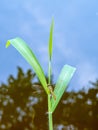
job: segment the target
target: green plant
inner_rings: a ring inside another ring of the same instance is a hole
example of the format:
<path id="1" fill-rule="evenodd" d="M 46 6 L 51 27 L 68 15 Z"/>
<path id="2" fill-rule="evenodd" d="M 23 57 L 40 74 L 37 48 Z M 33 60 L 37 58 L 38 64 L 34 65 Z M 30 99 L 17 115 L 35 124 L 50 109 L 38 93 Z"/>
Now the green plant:
<path id="1" fill-rule="evenodd" d="M 42 68 L 37 59 L 32 51 L 28 46 L 21 38 L 17 38 L 11 39 L 7 41 L 6 46 L 7 48 L 11 43 L 19 52 L 27 61 L 33 68 L 41 83 L 47 95 L 48 99 L 48 109 L 49 125 L 49 130 L 53 130 L 53 126 L 52 115 L 58 104 L 66 88 L 74 73 L 76 69 L 73 67 L 68 65 L 64 65 L 63 69 L 62 69 L 56 84 L 53 92 L 53 89 L 52 91 L 51 80 L 52 68 L 51 64 L 52 54 L 53 43 L 52 45 L 53 39 L 53 32 L 54 24 L 54 20 L 52 19 L 51 27 L 50 28 L 50 32 L 48 48 L 49 58 L 48 75 L 48 85 L 46 81 L 44 72 Z"/>

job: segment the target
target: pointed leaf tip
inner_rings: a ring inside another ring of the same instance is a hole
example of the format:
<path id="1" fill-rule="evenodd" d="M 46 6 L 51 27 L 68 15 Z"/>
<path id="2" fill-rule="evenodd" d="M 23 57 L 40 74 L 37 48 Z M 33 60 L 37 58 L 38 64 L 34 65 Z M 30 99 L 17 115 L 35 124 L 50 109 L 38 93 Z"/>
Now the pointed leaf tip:
<path id="1" fill-rule="evenodd" d="M 9 39 L 6 43 L 6 47 L 7 49 L 10 45 L 10 43 Z"/>
<path id="2" fill-rule="evenodd" d="M 40 64 L 34 54 L 30 47 L 26 44 L 28 43 L 25 43 L 25 41 L 18 37 L 16 37 L 16 38 L 8 40 L 6 44 L 6 48 L 7 47 L 11 44 L 15 49 L 16 47 L 16 49 L 25 59 L 33 68 L 41 83 L 43 87 L 47 94 L 49 94 L 49 90 L 47 86 L 46 78 L 45 77 L 44 72 Z"/>
<path id="3" fill-rule="evenodd" d="M 49 43 L 48 45 L 49 57 L 50 62 L 51 60 L 53 47 L 53 35 L 54 23 L 54 19 L 52 17 L 52 22 L 50 28 Z"/>

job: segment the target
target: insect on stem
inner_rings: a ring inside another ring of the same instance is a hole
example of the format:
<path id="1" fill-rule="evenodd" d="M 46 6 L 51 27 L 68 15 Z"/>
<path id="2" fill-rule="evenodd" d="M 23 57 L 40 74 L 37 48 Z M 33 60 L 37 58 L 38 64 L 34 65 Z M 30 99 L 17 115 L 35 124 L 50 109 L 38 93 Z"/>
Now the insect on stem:
<path id="1" fill-rule="evenodd" d="M 50 84 L 48 84 L 48 86 L 51 96 L 53 96 L 54 100 L 56 100 L 56 97 L 53 91 L 52 85 Z"/>

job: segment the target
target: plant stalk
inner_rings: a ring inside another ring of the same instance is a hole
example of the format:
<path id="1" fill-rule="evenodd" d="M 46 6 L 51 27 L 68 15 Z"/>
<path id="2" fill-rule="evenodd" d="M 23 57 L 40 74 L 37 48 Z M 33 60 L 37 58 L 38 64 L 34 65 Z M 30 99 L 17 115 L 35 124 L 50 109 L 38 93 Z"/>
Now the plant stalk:
<path id="1" fill-rule="evenodd" d="M 49 66 L 48 71 L 48 84 L 51 84 L 51 72 L 52 74 L 51 65 L 51 61 L 49 61 L 49 63 L 48 68 Z"/>
<path id="2" fill-rule="evenodd" d="M 51 105 L 51 97 L 50 96 L 52 95 L 48 94 L 48 115 L 49 125 L 48 123 L 49 127 L 49 130 L 53 130 L 53 123 L 52 118 Z"/>
<path id="3" fill-rule="evenodd" d="M 49 127 L 49 130 L 53 130 L 53 124 L 52 115 L 51 108 L 52 108 L 51 104 L 52 106 L 51 101 L 51 93 L 49 93 L 48 96 L 48 117 L 49 125 L 48 123 Z M 49 59 L 49 63 L 48 74 L 48 84 L 51 84 L 51 61 Z"/>

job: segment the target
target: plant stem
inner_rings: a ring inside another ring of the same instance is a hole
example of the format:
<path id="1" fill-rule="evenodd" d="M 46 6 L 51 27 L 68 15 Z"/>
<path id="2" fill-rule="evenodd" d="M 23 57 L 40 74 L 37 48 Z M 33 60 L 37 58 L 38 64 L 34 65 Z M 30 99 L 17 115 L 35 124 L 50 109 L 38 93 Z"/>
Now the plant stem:
<path id="1" fill-rule="evenodd" d="M 53 130 L 53 123 L 52 118 L 51 105 L 51 98 L 49 93 L 48 95 L 48 114 L 49 126 L 49 130 Z"/>
<path id="2" fill-rule="evenodd" d="M 51 84 L 51 71 L 52 73 L 51 68 L 51 61 L 49 61 L 49 65 L 48 72 L 48 84 Z"/>
<path id="3" fill-rule="evenodd" d="M 53 123 L 52 118 L 51 105 L 52 105 L 51 102 L 51 94 L 49 92 L 48 97 L 48 114 L 49 126 L 49 130 L 53 130 Z M 51 61 L 49 61 L 48 75 L 48 84 L 51 84 Z"/>

